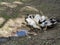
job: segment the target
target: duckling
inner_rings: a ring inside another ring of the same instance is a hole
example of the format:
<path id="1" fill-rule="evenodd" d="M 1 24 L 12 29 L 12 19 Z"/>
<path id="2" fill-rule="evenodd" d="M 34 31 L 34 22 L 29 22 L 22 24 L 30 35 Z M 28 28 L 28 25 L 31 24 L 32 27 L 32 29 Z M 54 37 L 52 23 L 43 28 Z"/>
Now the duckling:
<path id="1" fill-rule="evenodd" d="M 46 20 L 49 19 L 47 17 L 43 15 L 42 17 L 41 15 L 41 20 L 38 21 L 40 22 L 38 22 L 42 30 L 46 30 L 47 29 L 47 25 L 45 24 L 47 24 Z"/>
<path id="2" fill-rule="evenodd" d="M 57 25 L 57 21 L 54 19 L 48 19 L 44 21 L 39 25 L 45 30 L 47 30 L 47 28 L 53 28 L 56 23 Z"/>
<path id="3" fill-rule="evenodd" d="M 57 24 L 57 20 L 56 20 L 53 18 L 50 19 L 50 20 L 53 25 Z"/>
<path id="4" fill-rule="evenodd" d="M 51 28 L 53 24 L 51 22 L 48 18 L 46 21 L 46 24 L 47 28 Z"/>
<path id="5" fill-rule="evenodd" d="M 34 20 L 38 25 L 39 20 L 41 20 L 41 16 L 38 14 L 36 14 L 34 18 Z"/>
<path id="6" fill-rule="evenodd" d="M 57 23 L 57 22 L 54 18 L 50 18 L 48 22 L 51 22 L 47 24 L 50 24 L 48 25 L 47 25 L 49 29 L 50 28 L 53 28 Z"/>
<path id="7" fill-rule="evenodd" d="M 25 19 L 25 23 L 26 21 L 28 26 L 29 25 L 35 28 L 39 28 L 39 26 L 37 26 L 35 21 L 33 20 L 34 16 L 30 15 L 28 15 Z"/>
<path id="8" fill-rule="evenodd" d="M 48 24 L 44 21 L 45 22 L 41 22 L 39 21 L 40 26 L 42 30 L 42 31 L 46 31 L 47 27 L 47 25 L 45 24 Z"/>

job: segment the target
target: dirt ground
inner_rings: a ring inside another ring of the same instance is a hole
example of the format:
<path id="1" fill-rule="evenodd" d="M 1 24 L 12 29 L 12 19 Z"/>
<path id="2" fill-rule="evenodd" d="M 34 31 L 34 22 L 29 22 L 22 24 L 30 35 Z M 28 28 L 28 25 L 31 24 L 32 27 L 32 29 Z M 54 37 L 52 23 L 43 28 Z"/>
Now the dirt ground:
<path id="1" fill-rule="evenodd" d="M 50 29 L 47 30 L 46 32 L 41 32 L 41 33 L 38 33 L 38 35 L 37 36 L 31 36 L 31 38 L 30 39 L 26 37 L 10 37 L 8 40 L 5 40 L 4 42 L 0 42 L 0 45 L 60 45 L 60 22 L 58 22 L 58 24 L 54 28 Z M 48 16 L 48 17 L 52 17 L 53 16 L 56 17 L 57 19 L 60 19 L 60 0 L 30 0 L 30 1 L 24 2 L 25 6 L 32 6 L 36 8 L 39 10 L 43 11 L 44 15 Z M 26 14 L 25 12 L 21 12 L 21 13 L 24 13 L 23 15 Z M 19 12 L 20 13 L 20 12 Z M 28 12 L 29 13 L 29 12 Z M 35 13 L 35 12 L 34 12 Z M 19 15 L 19 14 L 18 14 Z M 13 19 L 13 18 L 12 19 Z"/>

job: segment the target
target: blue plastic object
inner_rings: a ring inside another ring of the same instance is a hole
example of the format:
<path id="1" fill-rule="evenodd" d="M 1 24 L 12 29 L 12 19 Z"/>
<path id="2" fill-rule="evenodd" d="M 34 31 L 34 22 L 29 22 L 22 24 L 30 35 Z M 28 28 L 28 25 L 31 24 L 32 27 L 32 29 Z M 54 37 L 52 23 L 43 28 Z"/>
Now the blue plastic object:
<path id="1" fill-rule="evenodd" d="M 27 31 L 23 30 L 25 31 L 22 30 L 20 31 L 19 31 L 16 33 L 18 37 L 19 36 L 26 36 L 27 35 Z"/>

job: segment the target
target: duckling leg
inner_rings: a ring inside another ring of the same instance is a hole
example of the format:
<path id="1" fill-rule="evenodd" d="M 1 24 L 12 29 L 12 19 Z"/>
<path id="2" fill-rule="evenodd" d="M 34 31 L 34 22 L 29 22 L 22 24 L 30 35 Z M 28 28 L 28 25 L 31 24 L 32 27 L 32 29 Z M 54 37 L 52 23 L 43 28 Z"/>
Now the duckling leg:
<path id="1" fill-rule="evenodd" d="M 27 35 L 27 38 L 31 38 L 31 36 Z"/>
<path id="2" fill-rule="evenodd" d="M 42 30 L 47 31 L 47 26 Z"/>
<path id="3" fill-rule="evenodd" d="M 31 38 L 30 34 L 31 35 L 37 36 L 36 35 L 38 34 L 34 32 L 28 32 L 27 38 Z"/>
<path id="4" fill-rule="evenodd" d="M 27 34 L 31 35 L 35 35 L 34 36 L 38 34 L 34 32 L 30 32 Z"/>

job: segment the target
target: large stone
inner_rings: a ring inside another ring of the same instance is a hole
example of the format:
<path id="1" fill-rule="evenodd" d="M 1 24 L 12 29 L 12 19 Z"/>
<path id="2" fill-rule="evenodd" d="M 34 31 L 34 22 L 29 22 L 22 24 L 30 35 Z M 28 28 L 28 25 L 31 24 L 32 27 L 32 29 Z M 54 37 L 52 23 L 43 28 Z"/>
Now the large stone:
<path id="1" fill-rule="evenodd" d="M 13 31 L 14 32 L 15 32 L 19 29 L 17 28 L 21 29 L 22 23 L 24 22 L 24 18 L 17 18 L 15 19 L 9 19 L 1 29 L 0 27 L 0 37 L 6 37 L 13 36 L 11 35 Z M 3 33 L 4 33 L 4 34 L 3 35 Z"/>

